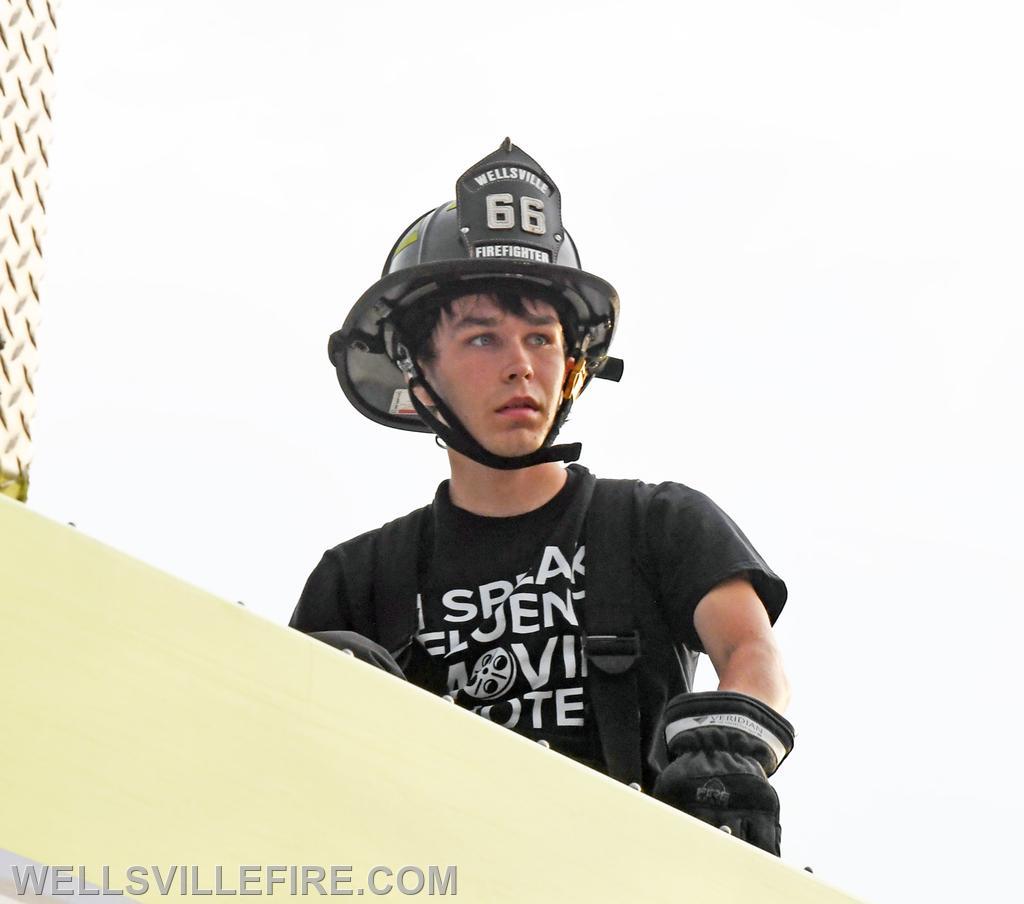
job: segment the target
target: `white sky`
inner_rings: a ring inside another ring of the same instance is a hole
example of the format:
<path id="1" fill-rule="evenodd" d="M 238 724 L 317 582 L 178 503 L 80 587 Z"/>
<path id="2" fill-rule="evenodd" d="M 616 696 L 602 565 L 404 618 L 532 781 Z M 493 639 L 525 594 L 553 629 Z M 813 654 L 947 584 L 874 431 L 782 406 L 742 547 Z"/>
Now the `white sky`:
<path id="1" fill-rule="evenodd" d="M 31 506 L 283 624 L 322 549 L 427 502 L 447 468 L 432 439 L 372 425 L 347 405 L 326 356 L 327 337 L 373 280 L 397 234 L 418 214 L 454 196 L 454 179 L 508 135 L 545 167 L 562 190 L 564 218 L 588 269 L 611 280 L 622 296 L 622 324 L 613 351 L 627 361 L 624 382 L 591 387 L 563 436 L 584 441 L 584 462 L 599 475 L 678 480 L 705 491 L 731 513 L 791 588 L 778 630 L 793 684 L 798 746 L 775 780 L 782 797 L 785 859 L 873 902 L 1003 900 L 1017 884 L 1019 703 L 1021 441 L 1020 430 L 1024 163 L 1022 23 L 1018 4 L 920 2 L 432 3 L 99 2 L 62 4 Z"/>

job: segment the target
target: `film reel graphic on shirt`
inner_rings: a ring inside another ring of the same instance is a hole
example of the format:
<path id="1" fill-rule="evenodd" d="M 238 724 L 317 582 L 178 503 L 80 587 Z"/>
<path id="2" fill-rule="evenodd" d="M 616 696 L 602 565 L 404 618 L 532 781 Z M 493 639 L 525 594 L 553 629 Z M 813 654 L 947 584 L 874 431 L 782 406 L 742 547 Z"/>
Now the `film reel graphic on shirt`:
<path id="1" fill-rule="evenodd" d="M 51 134 L 51 108 L 53 97 L 53 56 L 56 28 L 55 3 L 44 0 L 8 0 L 0 5 L 0 39 L 3 63 L 0 74 L 0 257 L 2 264 L 0 271 L 0 493 L 24 501 L 27 497 L 32 449 L 32 423 L 35 412 L 35 375 L 38 361 L 37 335 L 40 318 L 40 284 L 42 276 L 42 243 L 48 183 L 48 146 Z"/>
<path id="2" fill-rule="evenodd" d="M 461 689 L 464 693 L 478 700 L 486 701 L 495 699 L 505 693 L 514 683 L 517 677 L 518 669 L 515 659 L 508 650 L 499 647 L 488 651 L 479 658 L 473 667 L 468 683 Z"/>

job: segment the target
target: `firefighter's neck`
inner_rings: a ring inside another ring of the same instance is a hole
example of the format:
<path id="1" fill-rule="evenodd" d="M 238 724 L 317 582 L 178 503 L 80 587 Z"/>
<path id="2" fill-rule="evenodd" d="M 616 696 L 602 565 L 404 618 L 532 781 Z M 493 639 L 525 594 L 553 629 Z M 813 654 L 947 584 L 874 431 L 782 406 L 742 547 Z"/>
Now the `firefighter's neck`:
<path id="1" fill-rule="evenodd" d="M 567 473 L 561 462 L 550 462 L 515 470 L 500 470 L 487 467 L 449 448 L 448 452 L 451 469 L 449 495 L 453 505 L 476 514 L 489 517 L 509 517 L 526 513 L 539 508 L 552 499 L 565 485 Z"/>

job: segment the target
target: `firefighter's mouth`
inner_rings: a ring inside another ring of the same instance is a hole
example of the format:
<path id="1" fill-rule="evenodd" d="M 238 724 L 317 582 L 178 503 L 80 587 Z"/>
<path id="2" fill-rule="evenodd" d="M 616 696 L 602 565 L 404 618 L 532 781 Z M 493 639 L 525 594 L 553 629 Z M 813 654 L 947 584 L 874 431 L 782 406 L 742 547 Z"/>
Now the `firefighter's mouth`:
<path id="1" fill-rule="evenodd" d="M 496 409 L 497 413 L 537 412 L 541 410 L 541 406 L 537 401 L 530 397 L 516 397 L 507 401 L 500 407 Z"/>

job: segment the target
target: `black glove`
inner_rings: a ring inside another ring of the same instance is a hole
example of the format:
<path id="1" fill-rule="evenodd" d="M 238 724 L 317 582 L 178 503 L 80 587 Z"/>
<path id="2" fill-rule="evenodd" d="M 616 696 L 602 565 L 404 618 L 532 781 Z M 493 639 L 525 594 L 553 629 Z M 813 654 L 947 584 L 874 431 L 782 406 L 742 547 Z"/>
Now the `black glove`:
<path id="1" fill-rule="evenodd" d="M 714 692 L 681 694 L 668 703 L 665 714 L 665 730 L 670 762 L 656 781 L 652 796 L 712 825 L 727 828 L 731 834 L 773 854 L 780 855 L 779 799 L 766 777 L 773 774 L 794 744 L 793 726 L 766 704 L 739 692 Z"/>
<path id="2" fill-rule="evenodd" d="M 360 660 L 383 670 L 397 677 L 404 679 L 404 673 L 391 655 L 384 647 L 360 634 L 350 631 L 330 630 L 332 631 L 310 632 L 310 636 L 351 655 Z"/>

